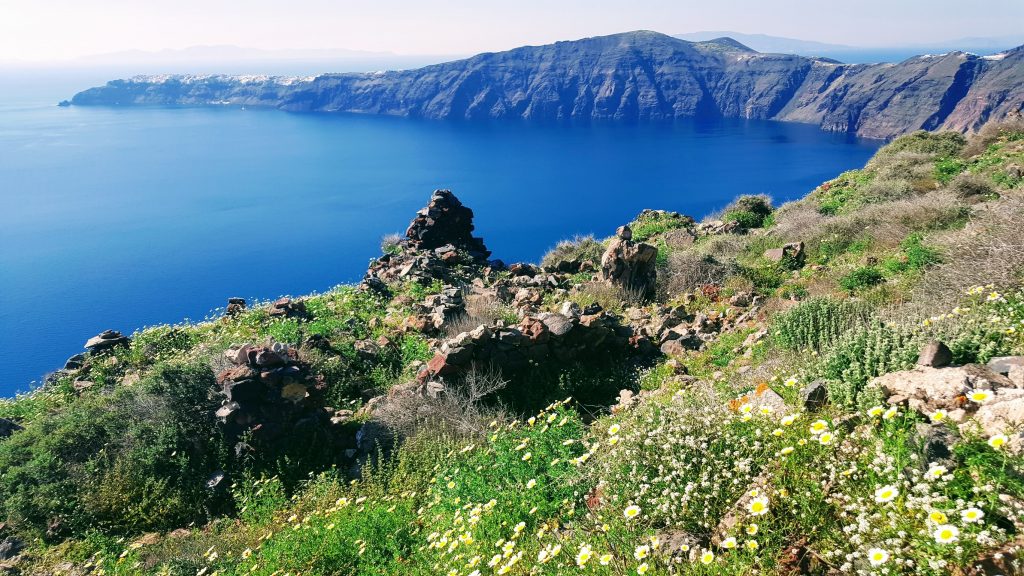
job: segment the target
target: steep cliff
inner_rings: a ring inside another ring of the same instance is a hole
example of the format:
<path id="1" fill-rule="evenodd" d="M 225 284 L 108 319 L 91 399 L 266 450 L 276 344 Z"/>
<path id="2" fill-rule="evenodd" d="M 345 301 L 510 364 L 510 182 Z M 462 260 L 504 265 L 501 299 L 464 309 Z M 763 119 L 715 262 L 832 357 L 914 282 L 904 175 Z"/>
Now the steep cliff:
<path id="1" fill-rule="evenodd" d="M 827 130 L 853 133 L 863 137 L 888 138 L 920 128 L 971 131 L 990 119 L 999 119 L 1024 108 L 1024 46 L 996 56 L 981 57 L 964 53 L 916 57 L 898 64 L 848 65 L 828 60 L 789 55 L 758 53 L 729 38 L 693 43 L 654 32 L 640 31 L 477 55 L 467 59 L 411 70 L 370 73 L 327 74 L 308 78 L 208 76 L 136 77 L 80 92 L 70 102 L 76 105 L 239 105 L 272 107 L 290 111 L 368 113 L 440 119 L 449 118 L 470 119 L 485 118 L 659 120 L 687 117 L 734 117 L 814 123 Z"/>

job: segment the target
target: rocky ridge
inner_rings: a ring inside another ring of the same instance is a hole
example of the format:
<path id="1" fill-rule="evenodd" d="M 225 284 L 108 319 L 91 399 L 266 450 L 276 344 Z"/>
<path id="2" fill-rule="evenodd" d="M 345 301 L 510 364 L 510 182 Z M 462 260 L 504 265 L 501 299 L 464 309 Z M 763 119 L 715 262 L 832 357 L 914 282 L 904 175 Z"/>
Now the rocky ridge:
<path id="1" fill-rule="evenodd" d="M 692 43 L 655 32 L 639 31 L 477 55 L 471 58 L 409 70 L 372 73 L 325 74 L 312 78 L 205 76 L 135 77 L 79 92 L 69 102 L 74 105 L 112 105 L 257 106 L 304 112 L 348 112 L 439 119 L 515 118 L 541 120 L 571 119 L 648 121 L 692 117 L 718 117 L 777 120 L 815 124 L 823 129 L 872 138 L 890 138 L 919 129 L 973 131 L 988 121 L 1019 114 L 1024 103 L 1024 46 L 991 58 L 960 52 L 915 57 L 897 64 L 850 64 L 791 55 L 758 53 L 730 39 Z"/>

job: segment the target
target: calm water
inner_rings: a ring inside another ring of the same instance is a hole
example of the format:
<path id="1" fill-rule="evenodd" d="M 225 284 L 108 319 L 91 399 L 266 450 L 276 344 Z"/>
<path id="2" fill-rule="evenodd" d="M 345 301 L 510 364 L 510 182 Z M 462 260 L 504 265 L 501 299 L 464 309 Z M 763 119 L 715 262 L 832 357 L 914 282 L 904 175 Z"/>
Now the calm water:
<path id="1" fill-rule="evenodd" d="M 563 126 L 429 122 L 374 117 L 307 115 L 236 109 L 155 109 L 57 108 L 52 104 L 102 77 L 24 73 L 0 78 L 0 367 L 0 397 L 26 388 L 80 349 L 87 338 L 108 327 L 127 332 L 146 325 L 202 318 L 231 296 L 266 299 L 283 295 L 299 295 L 358 280 L 385 233 L 401 231 L 435 188 L 450 188 L 476 212 L 477 230 L 499 259 L 537 261 L 557 240 L 583 232 L 605 236 L 645 207 L 672 209 L 701 217 L 742 193 L 769 193 L 779 201 L 798 197 L 839 172 L 864 164 L 879 143 L 855 141 L 802 125 L 736 121 L 635 126 L 617 125 Z"/>

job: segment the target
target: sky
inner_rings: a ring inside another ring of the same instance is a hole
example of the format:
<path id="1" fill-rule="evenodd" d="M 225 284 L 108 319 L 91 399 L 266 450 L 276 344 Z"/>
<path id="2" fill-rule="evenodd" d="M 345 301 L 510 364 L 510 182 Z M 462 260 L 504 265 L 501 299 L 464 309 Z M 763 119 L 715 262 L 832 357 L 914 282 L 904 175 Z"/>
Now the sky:
<path id="1" fill-rule="evenodd" d="M 268 49 L 347 49 L 414 54 L 469 54 L 640 29 L 672 33 L 718 30 L 758 33 L 858 46 L 890 46 L 936 42 L 965 37 L 986 37 L 1019 34 L 1024 28 L 1024 0 L 569 0 L 4 0 L 0 0 L 0 60 L 60 60 L 115 51 L 177 49 L 199 45 L 230 45 Z"/>

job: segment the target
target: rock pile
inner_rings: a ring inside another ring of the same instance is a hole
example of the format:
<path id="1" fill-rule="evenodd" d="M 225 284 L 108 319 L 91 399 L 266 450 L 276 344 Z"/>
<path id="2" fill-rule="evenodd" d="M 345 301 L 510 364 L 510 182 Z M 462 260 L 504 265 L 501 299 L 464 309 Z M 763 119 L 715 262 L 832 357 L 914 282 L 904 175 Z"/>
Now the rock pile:
<path id="1" fill-rule="evenodd" d="M 414 305 L 414 314 L 405 320 L 404 327 L 423 333 L 433 333 L 443 330 L 452 320 L 465 314 L 465 304 L 461 290 L 453 287 L 447 287 L 439 294 L 427 296 L 423 302 Z"/>
<path id="2" fill-rule="evenodd" d="M 386 289 L 386 282 L 417 281 L 426 284 L 438 279 L 450 284 L 470 281 L 473 274 L 464 274 L 462 268 L 485 274 L 492 269 L 500 269 L 504 267 L 500 261 L 488 262 L 489 252 L 481 239 L 473 236 L 473 211 L 464 206 L 449 190 L 439 190 L 434 192 L 428 205 L 419 211 L 408 227 L 405 238 L 395 245 L 395 252 L 385 254 L 371 263 L 363 282 L 363 287 L 380 291 Z"/>
<path id="3" fill-rule="evenodd" d="M 268 314 L 272 317 L 295 318 L 301 318 L 306 317 L 307 313 L 305 303 L 299 300 L 294 300 L 285 297 L 279 299 L 272 303 L 268 310 Z"/>
<path id="4" fill-rule="evenodd" d="M 95 353 L 111 349 L 118 346 L 126 346 L 130 344 L 130 338 L 122 335 L 120 332 L 113 330 L 106 330 L 99 334 L 89 339 L 84 346 L 89 352 Z"/>
<path id="5" fill-rule="evenodd" d="M 663 354 L 670 356 L 680 355 L 687 350 L 698 350 L 722 332 L 751 320 L 758 310 L 758 303 L 747 294 L 736 294 L 730 300 L 730 307 L 725 315 L 715 311 L 706 313 L 688 314 L 685 305 L 671 306 L 657 305 L 649 309 L 630 308 L 625 311 L 625 315 L 637 334 L 645 337 L 658 346 Z"/>
<path id="6" fill-rule="evenodd" d="M 657 247 L 644 243 L 632 242 L 632 231 L 629 226 L 622 226 L 616 230 L 616 237 L 612 239 L 602 257 L 600 277 L 611 284 L 636 293 L 643 298 L 653 296 L 655 290 Z"/>
<path id="7" fill-rule="evenodd" d="M 450 190 L 435 190 L 427 206 L 419 211 L 406 231 L 407 242 L 412 248 L 422 250 L 433 250 L 449 246 L 453 248 L 448 251 L 464 250 L 477 260 L 486 260 L 490 255 L 482 240 L 473 236 L 473 211 L 462 204 Z"/>
<path id="8" fill-rule="evenodd" d="M 247 308 L 247 303 L 244 298 L 236 297 L 228 298 L 228 304 L 225 312 L 227 316 L 235 316 L 241 313 Z"/>
<path id="9" fill-rule="evenodd" d="M 324 426 L 329 423 L 329 414 L 322 407 L 323 380 L 313 376 L 307 364 L 301 360 L 297 350 L 278 343 L 265 346 L 246 345 L 228 350 L 225 355 L 232 365 L 218 374 L 217 382 L 227 401 L 215 412 L 229 437 L 237 439 L 245 432 L 253 432 L 255 440 L 270 441 L 297 429 Z"/>

